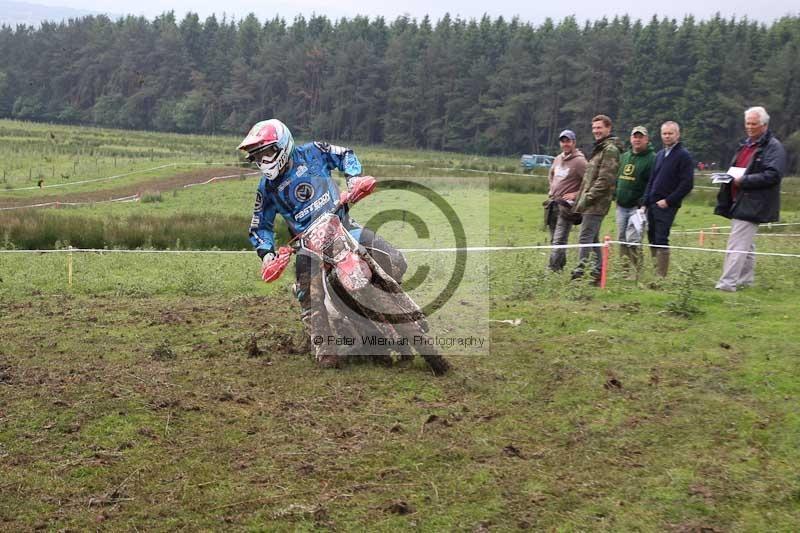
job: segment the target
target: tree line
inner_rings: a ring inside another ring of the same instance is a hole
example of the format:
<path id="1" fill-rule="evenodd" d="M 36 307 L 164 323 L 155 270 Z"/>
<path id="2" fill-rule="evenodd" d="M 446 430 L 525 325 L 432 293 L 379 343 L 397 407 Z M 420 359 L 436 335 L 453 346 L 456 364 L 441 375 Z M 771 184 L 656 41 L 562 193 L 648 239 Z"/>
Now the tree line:
<path id="1" fill-rule="evenodd" d="M 164 131 L 244 134 L 252 123 L 268 117 L 281 118 L 301 137 L 486 154 L 555 153 L 558 133 L 565 128 L 575 129 L 583 146 L 591 144 L 590 119 L 599 112 L 611 116 L 623 138 L 633 125 L 645 124 L 658 145 L 658 126 L 667 119 L 680 122 L 685 143 L 697 160 L 726 162 L 742 134 L 743 110 L 752 105 L 765 105 L 773 118 L 771 128 L 788 145 L 796 168 L 800 151 L 800 17 L 785 17 L 768 25 L 718 16 L 709 20 L 654 18 L 647 22 L 619 17 L 580 24 L 574 16 L 537 25 L 501 18 L 464 19 L 445 16 L 437 21 L 400 17 L 388 24 L 384 18 L 357 17 L 332 21 L 325 16 L 297 17 L 290 24 L 278 17 L 262 23 L 252 14 L 238 21 L 188 14 L 179 22 L 171 11 L 151 20 L 142 17 L 110 18 L 93 16 L 58 23 L 0 28 L 0 117 Z"/>

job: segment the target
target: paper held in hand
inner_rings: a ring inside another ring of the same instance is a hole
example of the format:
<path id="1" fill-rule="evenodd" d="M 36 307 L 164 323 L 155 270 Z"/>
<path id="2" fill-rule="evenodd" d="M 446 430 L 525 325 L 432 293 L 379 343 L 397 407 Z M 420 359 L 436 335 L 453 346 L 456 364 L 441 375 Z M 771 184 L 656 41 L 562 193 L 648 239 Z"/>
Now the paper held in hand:
<path id="1" fill-rule="evenodd" d="M 715 173 L 711 175 L 712 180 L 712 184 L 730 183 L 734 179 L 742 176 L 746 173 L 746 168 L 731 166 L 726 173 Z"/>

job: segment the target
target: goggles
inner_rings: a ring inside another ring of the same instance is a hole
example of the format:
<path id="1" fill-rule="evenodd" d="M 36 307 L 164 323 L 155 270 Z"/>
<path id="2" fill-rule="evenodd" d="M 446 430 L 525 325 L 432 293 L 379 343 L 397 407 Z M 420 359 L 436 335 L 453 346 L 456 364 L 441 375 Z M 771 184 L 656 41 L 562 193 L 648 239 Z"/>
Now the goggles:
<path id="1" fill-rule="evenodd" d="M 274 143 L 257 149 L 249 153 L 248 160 L 252 162 L 263 162 L 270 163 L 275 160 L 280 151 L 276 143 Z"/>

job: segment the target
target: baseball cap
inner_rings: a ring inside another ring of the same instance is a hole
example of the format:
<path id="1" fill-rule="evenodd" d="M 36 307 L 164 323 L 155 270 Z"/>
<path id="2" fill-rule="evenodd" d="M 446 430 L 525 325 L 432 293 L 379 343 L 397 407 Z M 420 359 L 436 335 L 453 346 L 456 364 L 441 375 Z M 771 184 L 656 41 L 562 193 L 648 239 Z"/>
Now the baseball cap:
<path id="1" fill-rule="evenodd" d="M 567 129 L 565 130 L 564 130 L 560 133 L 558 138 L 561 139 L 562 137 L 566 137 L 571 140 L 574 141 L 576 140 L 576 136 L 574 132 L 571 130 Z"/>
<path id="2" fill-rule="evenodd" d="M 647 129 L 643 126 L 637 126 L 632 129 L 631 134 L 632 135 L 637 133 L 641 134 L 645 136 L 649 136 Z"/>

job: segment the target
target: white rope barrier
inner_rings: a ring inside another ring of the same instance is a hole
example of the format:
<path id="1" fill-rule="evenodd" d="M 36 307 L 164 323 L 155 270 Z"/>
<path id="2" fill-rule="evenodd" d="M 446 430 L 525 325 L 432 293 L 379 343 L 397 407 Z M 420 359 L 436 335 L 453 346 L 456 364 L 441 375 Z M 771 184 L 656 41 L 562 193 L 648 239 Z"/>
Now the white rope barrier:
<path id="1" fill-rule="evenodd" d="M 203 250 L 164 250 L 142 249 L 95 249 L 68 248 L 62 249 L 12 250 L 0 250 L 0 253 L 24 253 L 47 254 L 70 253 L 81 253 L 112 254 L 116 253 L 121 254 L 218 254 L 254 254 L 254 251 Z"/>
<path id="2" fill-rule="evenodd" d="M 237 177 L 257 175 L 261 172 L 248 172 L 250 173 L 239 174 L 235 174 L 224 176 L 216 176 L 208 180 L 203 182 L 187 184 L 182 187 L 184 188 L 188 188 L 200 185 L 204 185 L 209 184 L 215 181 Z"/>
<path id="3" fill-rule="evenodd" d="M 719 187 L 707 186 L 694 185 L 693 189 L 711 190 L 715 191 L 719 191 Z M 797 192 L 791 191 L 780 191 L 780 194 L 784 195 L 789 194 L 797 194 Z"/>
<path id="4" fill-rule="evenodd" d="M 702 231 L 712 231 L 722 229 L 730 229 L 732 226 L 711 226 L 713 227 L 697 228 L 692 229 L 677 231 L 671 231 L 672 234 L 692 233 Z M 766 228 L 779 227 L 796 226 L 800 226 L 800 222 L 789 222 L 787 223 L 766 223 L 760 224 L 760 229 Z"/>
<path id="5" fill-rule="evenodd" d="M 683 232 L 672 232 L 673 235 L 679 233 L 685 235 L 689 235 L 693 234 L 697 235 L 702 234 L 708 237 L 715 235 L 730 235 L 730 232 L 722 232 L 708 233 L 701 231 L 687 231 Z M 800 234 L 792 233 L 760 233 L 755 235 L 755 237 L 800 237 Z"/>
<path id="6" fill-rule="evenodd" d="M 629 246 L 646 248 L 644 247 L 677 250 L 683 250 L 719 253 L 749 254 L 759 256 L 766 256 L 785 257 L 800 258 L 800 254 L 793 254 L 769 252 L 759 252 L 751 251 L 719 249 L 695 247 L 690 247 L 667 245 L 660 245 L 636 243 L 629 243 L 621 241 L 609 241 L 609 244 L 625 244 Z"/>
<path id="7" fill-rule="evenodd" d="M 81 202 L 68 202 L 56 201 L 30 205 L 5 207 L 0 208 L 0 211 L 6 211 L 32 208 L 56 206 L 56 207 L 65 206 L 71 206 L 90 205 L 100 203 L 122 203 L 139 201 L 139 194 L 129 196 L 105 200 L 101 200 Z"/>
<path id="8" fill-rule="evenodd" d="M 463 251 L 470 252 L 507 251 L 547 249 L 593 248 L 605 246 L 601 243 L 592 243 L 588 244 L 576 244 L 554 245 L 534 245 L 512 246 L 497 246 L 475 247 L 451 248 L 408 248 L 398 249 L 399 251 L 404 252 L 459 252 Z"/>
<path id="9" fill-rule="evenodd" d="M 398 250 L 405 253 L 421 252 L 438 253 L 508 251 L 565 249 L 574 248 L 603 248 L 606 243 L 591 243 L 589 244 L 512 246 L 463 247 L 459 248 L 399 248 Z M 254 254 L 250 251 L 202 250 L 140 250 L 118 249 L 85 249 L 73 248 L 71 249 L 45 250 L 0 250 L 0 253 L 37 253 L 41 254 L 54 253 L 96 253 L 100 254 L 111 253 L 176 254 Z M 657 245 L 608 240 L 607 244 L 624 244 L 630 246 L 707 252 L 716 253 L 733 253 L 780 257 L 800 258 L 800 254 L 769 252 L 756 252 L 720 249 L 666 245 Z"/>
<path id="10" fill-rule="evenodd" d="M 38 254 L 71 252 L 78 253 L 117 253 L 176 254 L 198 254 L 202 253 L 213 254 L 253 254 L 253 251 L 198 250 L 166 250 L 132 249 L 109 249 L 74 248 L 70 249 L 57 249 L 51 250 L 47 249 L 27 250 L 0 250 L 0 253 L 40 253 Z M 463 251 L 470 252 L 503 251 L 545 249 L 587 248 L 602 247 L 603 243 L 593 243 L 589 244 L 543 245 L 511 247 L 507 246 L 451 248 L 398 248 L 399 252 L 446 252 L 450 253 Z"/>

